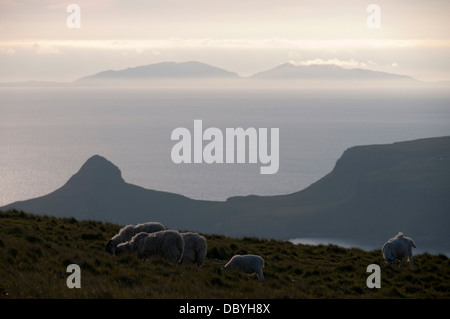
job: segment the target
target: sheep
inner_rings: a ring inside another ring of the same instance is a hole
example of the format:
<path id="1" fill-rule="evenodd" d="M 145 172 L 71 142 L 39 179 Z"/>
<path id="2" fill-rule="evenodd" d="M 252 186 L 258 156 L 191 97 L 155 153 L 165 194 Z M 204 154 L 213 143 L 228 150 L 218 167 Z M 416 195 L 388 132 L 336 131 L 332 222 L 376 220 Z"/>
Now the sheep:
<path id="1" fill-rule="evenodd" d="M 133 236 L 141 232 L 151 233 L 159 231 L 166 230 L 167 228 L 159 222 L 147 222 L 142 224 L 132 225 L 128 225 L 120 229 L 119 233 L 114 236 L 110 239 L 106 245 L 105 250 L 110 253 L 114 254 L 116 248 L 120 243 L 124 243 L 130 241 Z"/>
<path id="2" fill-rule="evenodd" d="M 115 250 L 115 255 L 119 256 L 125 253 L 132 252 L 139 258 L 145 258 L 155 256 L 160 256 L 178 264 L 181 263 L 181 259 L 183 255 L 184 247 L 184 242 L 183 238 L 179 232 L 172 230 L 165 230 L 152 233 L 148 233 L 142 232 L 137 234 L 128 242 L 119 244 Z"/>
<path id="3" fill-rule="evenodd" d="M 222 267 L 225 269 L 236 269 L 247 274 L 252 274 L 256 273 L 257 276 L 260 281 L 264 280 L 263 272 L 262 270 L 264 267 L 264 260 L 261 256 L 248 254 L 249 255 L 237 255 L 233 256 L 227 264 Z"/>
<path id="4" fill-rule="evenodd" d="M 382 252 L 383 258 L 393 266 L 398 258 L 400 262 L 400 266 L 402 265 L 402 261 L 406 256 L 409 261 L 411 268 L 414 266 L 412 255 L 412 248 L 417 248 L 413 240 L 413 239 L 404 236 L 400 231 L 396 236 L 388 240 L 383 246 L 381 250 Z"/>
<path id="5" fill-rule="evenodd" d="M 185 244 L 185 246 L 182 258 L 181 264 L 189 264 L 187 263 L 197 264 L 199 267 L 203 265 L 205 260 L 207 251 L 207 247 L 206 238 L 202 236 L 197 233 L 189 232 L 181 233 Z"/>

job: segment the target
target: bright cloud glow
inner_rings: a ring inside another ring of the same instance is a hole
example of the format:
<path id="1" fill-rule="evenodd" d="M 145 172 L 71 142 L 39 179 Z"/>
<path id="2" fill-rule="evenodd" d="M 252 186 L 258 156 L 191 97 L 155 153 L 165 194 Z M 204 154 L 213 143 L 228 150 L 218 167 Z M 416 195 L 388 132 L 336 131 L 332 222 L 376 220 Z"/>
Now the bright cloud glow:
<path id="1" fill-rule="evenodd" d="M 33 40 L 9 41 L 0 42 L 0 49 L 5 50 L 15 48 L 38 48 L 37 53 L 59 53 L 59 50 L 66 48 L 87 49 L 120 50 L 135 50 L 142 52 L 147 49 L 169 49 L 184 48 L 225 49 L 229 48 L 244 49 L 297 49 L 306 50 L 365 49 L 369 48 L 388 49 L 404 48 L 413 47 L 418 48 L 422 47 L 433 48 L 450 48 L 450 40 L 402 40 L 372 39 L 353 39 L 331 40 L 304 40 L 282 39 L 222 39 L 222 40 L 203 38 L 204 39 L 190 39 L 171 38 L 167 39 L 143 40 Z"/>
<path id="2" fill-rule="evenodd" d="M 336 59 L 326 59 L 328 60 L 320 59 L 315 59 L 297 62 L 292 60 L 289 62 L 297 66 L 322 65 L 329 65 L 331 64 L 343 67 L 344 68 L 366 68 L 367 64 L 366 63 L 357 61 L 353 59 L 345 61 L 341 60 L 334 58 Z"/>

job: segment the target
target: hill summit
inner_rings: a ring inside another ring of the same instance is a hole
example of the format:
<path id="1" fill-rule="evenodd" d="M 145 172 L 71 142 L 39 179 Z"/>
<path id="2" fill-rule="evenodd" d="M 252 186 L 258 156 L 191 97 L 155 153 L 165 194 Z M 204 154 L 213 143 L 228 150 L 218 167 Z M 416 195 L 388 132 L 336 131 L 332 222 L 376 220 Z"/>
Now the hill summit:
<path id="1" fill-rule="evenodd" d="M 92 185 L 103 186 L 108 184 L 112 184 L 125 183 L 122 177 L 120 169 L 111 162 L 105 158 L 98 155 L 94 155 L 85 162 L 82 166 L 79 171 L 68 180 L 67 184 L 72 185 L 84 185 L 88 184 Z"/>

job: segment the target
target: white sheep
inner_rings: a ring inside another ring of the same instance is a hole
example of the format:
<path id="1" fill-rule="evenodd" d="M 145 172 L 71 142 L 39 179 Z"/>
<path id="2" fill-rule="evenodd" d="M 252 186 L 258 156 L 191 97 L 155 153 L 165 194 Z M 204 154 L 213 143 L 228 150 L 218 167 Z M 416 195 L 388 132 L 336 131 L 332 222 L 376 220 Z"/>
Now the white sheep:
<path id="1" fill-rule="evenodd" d="M 414 265 L 412 255 L 412 248 L 417 248 L 413 240 L 413 239 L 404 236 L 400 231 L 396 236 L 388 240 L 383 246 L 381 250 L 384 258 L 386 262 L 389 262 L 393 266 L 398 259 L 400 262 L 400 266 L 402 265 L 402 261 L 406 256 L 409 261 L 412 268 Z"/>
<path id="2" fill-rule="evenodd" d="M 151 233 L 159 231 L 166 230 L 165 226 L 158 222 L 147 222 L 142 224 L 132 225 L 128 225 L 120 229 L 119 233 L 112 237 L 107 243 L 105 248 L 108 253 L 114 254 L 116 248 L 119 244 L 124 243 L 130 241 L 133 236 L 141 232 Z"/>
<path id="3" fill-rule="evenodd" d="M 155 256 L 160 256 L 176 263 L 180 264 L 184 249 L 184 242 L 183 238 L 179 232 L 171 230 L 158 231 L 160 232 L 148 233 L 142 232 L 136 235 L 129 241 L 118 245 L 115 251 L 115 255 L 121 255 L 128 252 L 133 252 L 138 258 L 145 258 Z"/>
<path id="4" fill-rule="evenodd" d="M 189 232 L 181 233 L 185 244 L 181 263 L 184 264 L 193 263 L 199 265 L 197 266 L 202 266 L 205 260 L 207 251 L 207 245 L 206 238 L 202 236 L 197 233 Z"/>
<path id="5" fill-rule="evenodd" d="M 237 255 L 233 256 L 227 264 L 222 268 L 227 269 L 236 269 L 247 274 L 252 274 L 256 273 L 259 280 L 264 280 L 263 272 L 264 264 L 264 260 L 261 256 L 257 255 L 253 255 L 249 254 L 250 255 Z"/>

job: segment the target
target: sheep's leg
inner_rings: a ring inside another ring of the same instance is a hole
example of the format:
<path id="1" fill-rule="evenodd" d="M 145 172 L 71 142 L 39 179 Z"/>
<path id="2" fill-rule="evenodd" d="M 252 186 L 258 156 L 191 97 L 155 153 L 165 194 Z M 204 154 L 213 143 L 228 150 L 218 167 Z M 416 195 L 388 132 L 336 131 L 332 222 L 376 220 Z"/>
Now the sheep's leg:
<path id="1" fill-rule="evenodd" d="M 408 259 L 410 263 L 410 267 L 413 268 L 414 266 L 414 264 L 413 259 L 411 254 L 408 258 Z"/>
<path id="2" fill-rule="evenodd" d="M 412 248 L 410 245 L 408 253 L 408 259 L 410 263 L 411 268 L 415 267 L 414 266 L 414 264 L 412 254 Z"/>
<path id="3" fill-rule="evenodd" d="M 263 271 L 260 271 L 256 273 L 258 278 L 260 281 L 264 280 L 264 276 L 262 272 Z"/>

